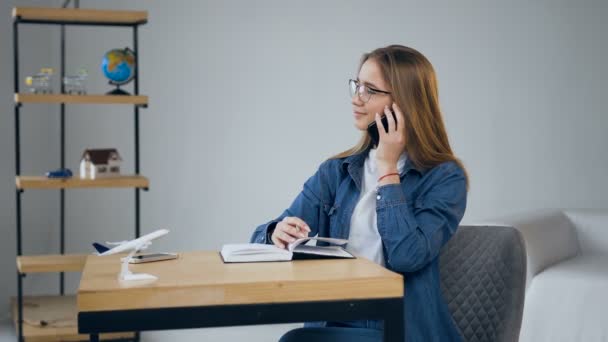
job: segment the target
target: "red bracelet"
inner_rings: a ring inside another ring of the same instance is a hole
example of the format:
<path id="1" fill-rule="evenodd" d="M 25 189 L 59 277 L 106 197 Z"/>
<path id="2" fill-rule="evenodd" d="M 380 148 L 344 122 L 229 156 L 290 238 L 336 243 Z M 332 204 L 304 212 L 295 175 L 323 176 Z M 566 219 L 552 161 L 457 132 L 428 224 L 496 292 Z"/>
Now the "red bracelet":
<path id="1" fill-rule="evenodd" d="M 378 183 L 384 178 L 390 176 L 395 175 L 399 176 L 399 173 L 391 173 L 387 174 L 383 176 L 378 179 Z"/>

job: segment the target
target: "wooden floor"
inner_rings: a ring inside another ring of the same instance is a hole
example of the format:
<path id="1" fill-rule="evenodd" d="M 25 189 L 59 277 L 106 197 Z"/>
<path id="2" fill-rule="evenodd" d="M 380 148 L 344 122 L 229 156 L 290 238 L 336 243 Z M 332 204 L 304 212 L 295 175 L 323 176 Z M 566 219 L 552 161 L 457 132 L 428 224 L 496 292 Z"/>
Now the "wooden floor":
<path id="1" fill-rule="evenodd" d="M 269 325 L 219 328 L 197 329 L 161 331 L 146 332 L 142 333 L 142 341 L 149 342 L 164 342 L 169 341 L 190 342 L 213 341 L 239 341 L 243 339 L 243 336 L 247 336 L 247 342 L 258 342 L 277 341 L 282 335 L 288 331 L 302 326 L 302 324 L 280 324 L 276 325 Z M 15 331 L 11 321 L 5 317 L 5 319 L 0 321 L 0 341 L 5 341 L 9 342 L 16 341 Z"/>
<path id="2" fill-rule="evenodd" d="M 77 332 L 77 318 L 76 296 L 28 296 L 24 297 L 24 320 L 23 331 L 26 342 L 84 341 L 88 340 L 88 335 L 79 335 Z M 114 334 L 101 334 L 101 340 L 109 340 L 119 338 L 128 338 L 134 335 L 131 333 L 118 333 Z M 17 327 L 17 302 L 16 298 L 12 298 L 11 302 L 12 314 L 14 323 L 13 331 L 16 335 Z"/>

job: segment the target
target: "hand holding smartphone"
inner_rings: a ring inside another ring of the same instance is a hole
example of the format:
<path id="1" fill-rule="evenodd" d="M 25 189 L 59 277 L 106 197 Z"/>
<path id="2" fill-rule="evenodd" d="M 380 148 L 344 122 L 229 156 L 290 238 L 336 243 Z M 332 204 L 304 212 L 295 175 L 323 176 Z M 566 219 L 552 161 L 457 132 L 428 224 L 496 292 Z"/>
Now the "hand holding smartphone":
<path id="1" fill-rule="evenodd" d="M 377 125 L 375 119 L 373 122 L 368 125 L 367 130 L 375 146 L 378 146 L 380 138 L 379 137 L 379 133 Z M 386 115 L 381 116 L 381 121 L 384 127 L 385 132 L 388 133 L 388 126 L 389 128 L 388 121 Z M 396 124 L 397 120 L 397 119 L 395 114 L 391 108 L 391 112 Z"/>

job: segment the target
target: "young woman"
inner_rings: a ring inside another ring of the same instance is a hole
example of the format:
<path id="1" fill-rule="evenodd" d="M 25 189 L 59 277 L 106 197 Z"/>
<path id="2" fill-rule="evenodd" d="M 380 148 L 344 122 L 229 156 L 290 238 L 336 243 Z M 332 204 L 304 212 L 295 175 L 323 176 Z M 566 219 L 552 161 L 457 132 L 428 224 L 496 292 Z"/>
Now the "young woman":
<path id="1" fill-rule="evenodd" d="M 357 78 L 349 81 L 355 127 L 363 133 L 360 141 L 352 148 L 326 160 L 305 183 L 302 191 L 290 206 L 276 219 L 257 227 L 251 240 L 256 243 L 272 243 L 281 248 L 296 238 L 315 235 L 349 239 L 346 249 L 358 256 L 367 258 L 391 270 L 403 274 L 405 281 L 405 311 L 406 341 L 461 341 L 461 335 L 449 311 L 440 289 L 438 258 L 441 249 L 455 232 L 465 212 L 468 186 L 468 178 L 465 169 L 450 147 L 438 101 L 437 81 L 432 65 L 422 54 L 412 48 L 392 44 L 363 55 Z M 369 321 L 312 322 L 283 336 L 282 341 L 382 341 L 382 321 Z M 381 115 L 387 115 L 389 132 L 379 128 L 379 142 L 376 147 L 366 129 L 374 121 L 382 128 Z M 395 112 L 396 120 L 389 114 Z"/>

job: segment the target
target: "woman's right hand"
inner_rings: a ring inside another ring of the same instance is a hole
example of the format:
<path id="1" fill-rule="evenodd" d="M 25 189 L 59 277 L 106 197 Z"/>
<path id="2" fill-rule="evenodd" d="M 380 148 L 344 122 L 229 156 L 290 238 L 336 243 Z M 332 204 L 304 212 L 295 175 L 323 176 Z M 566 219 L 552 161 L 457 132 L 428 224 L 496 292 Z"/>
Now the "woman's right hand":
<path id="1" fill-rule="evenodd" d="M 288 244 L 295 241 L 296 239 L 308 237 L 308 235 L 311 231 L 310 227 L 301 219 L 297 217 L 285 217 L 282 221 L 278 222 L 271 236 L 271 239 L 274 244 L 275 245 L 280 248 L 285 249 Z"/>

